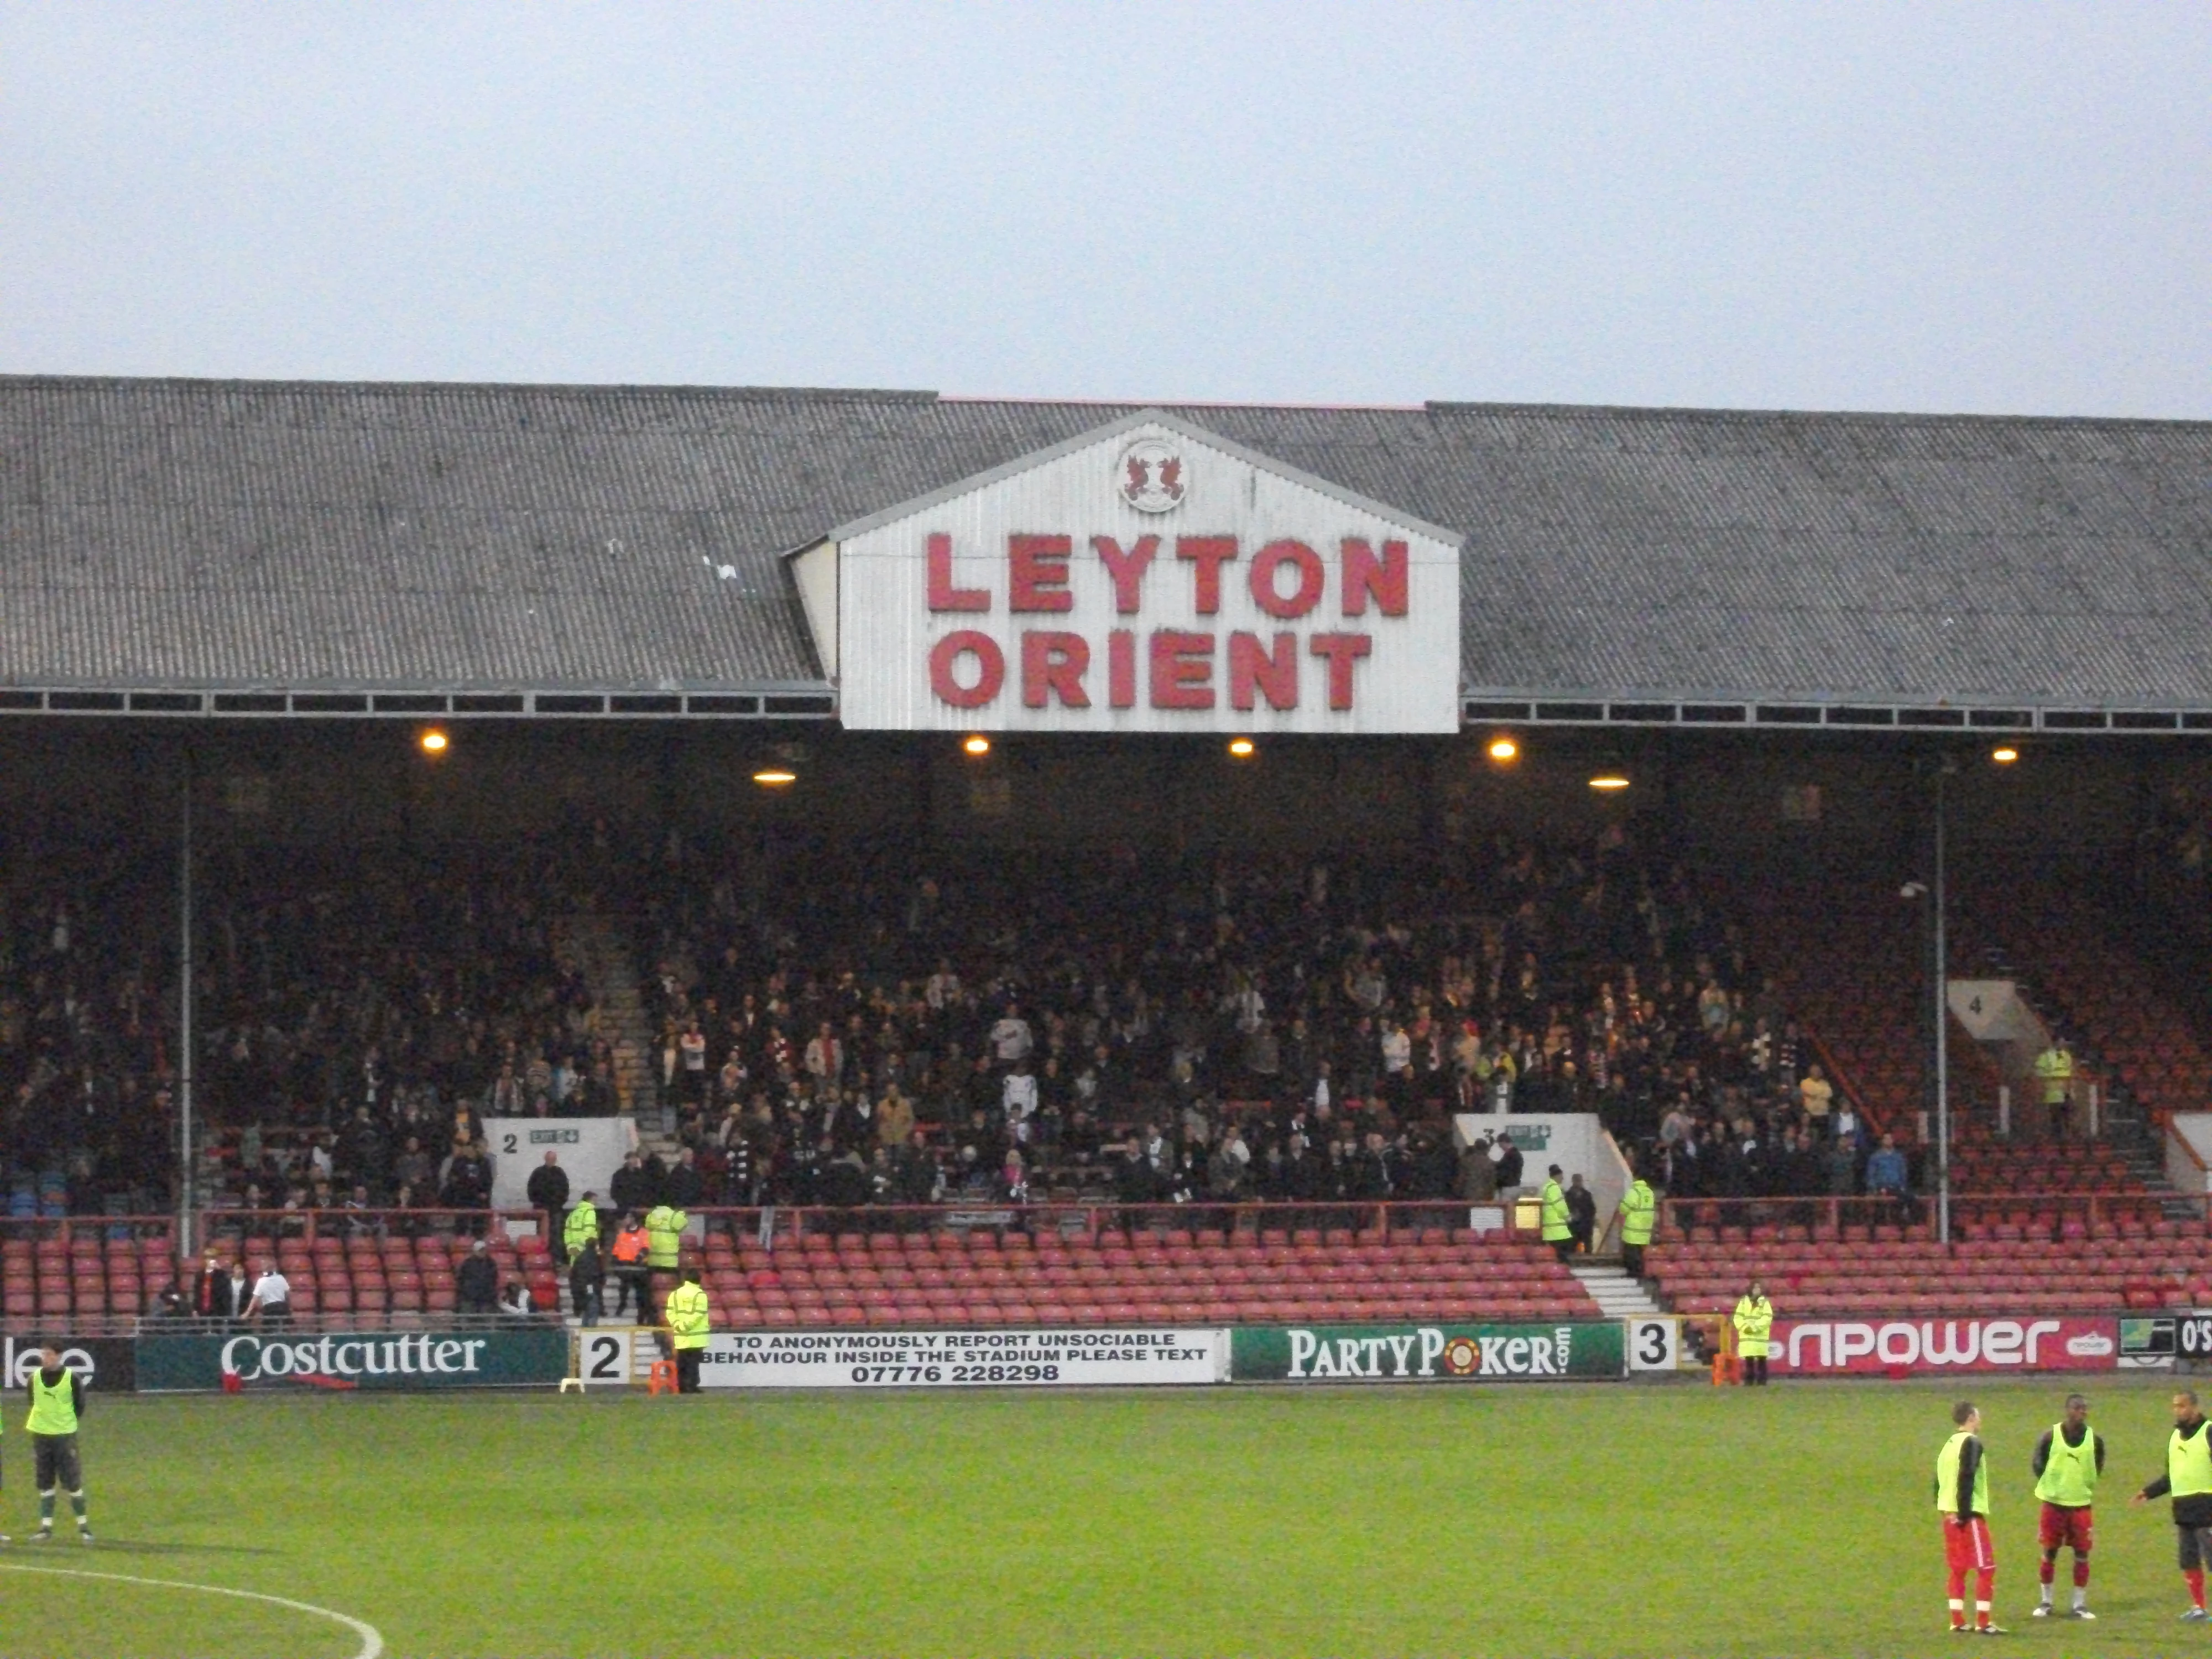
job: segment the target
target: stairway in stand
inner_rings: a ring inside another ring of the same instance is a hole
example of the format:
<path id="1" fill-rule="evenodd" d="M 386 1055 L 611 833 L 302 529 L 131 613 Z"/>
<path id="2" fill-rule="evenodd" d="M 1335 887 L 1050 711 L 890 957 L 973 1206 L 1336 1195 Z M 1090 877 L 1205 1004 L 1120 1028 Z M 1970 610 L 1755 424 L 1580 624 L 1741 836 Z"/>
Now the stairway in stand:
<path id="1" fill-rule="evenodd" d="M 1578 1260 L 1569 1269 L 1607 1318 L 1633 1319 L 1659 1313 L 1662 1310 L 1641 1282 L 1630 1277 L 1624 1268 L 1615 1264 Z"/>
<path id="2" fill-rule="evenodd" d="M 629 932 L 619 919 L 598 911 L 580 911 L 568 915 L 556 929 L 556 951 L 582 974 L 594 1002 L 602 1033 L 612 1044 L 617 1091 L 622 1111 L 635 1117 L 641 1147 L 670 1156 L 673 1142 L 663 1134 L 654 1030 L 647 1010 Z"/>

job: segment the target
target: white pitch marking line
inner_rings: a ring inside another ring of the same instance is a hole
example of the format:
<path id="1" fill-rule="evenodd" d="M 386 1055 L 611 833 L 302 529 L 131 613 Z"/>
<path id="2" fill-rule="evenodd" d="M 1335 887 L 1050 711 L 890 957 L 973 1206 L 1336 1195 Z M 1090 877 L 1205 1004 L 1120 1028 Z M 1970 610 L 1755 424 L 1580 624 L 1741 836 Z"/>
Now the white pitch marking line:
<path id="1" fill-rule="evenodd" d="M 0 1570 L 124 1583 L 140 1585 L 180 1589 L 269 1603 L 327 1620 L 348 1627 L 360 1637 L 362 1644 L 351 1659 L 379 1659 L 385 1649 L 382 1636 L 373 1626 L 346 1614 L 305 1602 L 268 1594 L 225 1587 L 112 1573 L 12 1563 L 0 1563 Z"/>

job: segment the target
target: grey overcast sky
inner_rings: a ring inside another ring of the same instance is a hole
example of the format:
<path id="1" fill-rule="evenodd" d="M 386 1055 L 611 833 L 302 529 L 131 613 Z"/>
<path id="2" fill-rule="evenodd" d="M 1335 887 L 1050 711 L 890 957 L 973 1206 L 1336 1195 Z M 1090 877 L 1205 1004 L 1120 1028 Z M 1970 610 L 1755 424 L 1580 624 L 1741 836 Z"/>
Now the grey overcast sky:
<path id="1" fill-rule="evenodd" d="M 0 3 L 0 372 L 215 376 L 908 386 L 967 395 L 1350 403 L 1461 399 L 2212 417 L 2212 3 L 1501 4 L 694 4 Z"/>

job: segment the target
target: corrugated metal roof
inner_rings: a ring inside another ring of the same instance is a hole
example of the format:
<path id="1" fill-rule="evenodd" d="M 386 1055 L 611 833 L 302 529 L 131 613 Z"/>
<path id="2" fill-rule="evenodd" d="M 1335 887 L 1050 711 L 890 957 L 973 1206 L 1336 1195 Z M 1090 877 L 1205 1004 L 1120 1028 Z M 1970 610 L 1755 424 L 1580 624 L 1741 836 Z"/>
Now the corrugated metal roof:
<path id="1" fill-rule="evenodd" d="M 813 683 L 819 674 L 781 553 L 851 521 L 1089 431 L 1140 406 L 944 400 L 914 392 L 203 382 L 14 378 L 0 380 L 0 678 L 18 685 L 733 690 Z M 1546 696 L 1778 699 L 2212 708 L 2212 424 L 1434 404 L 1417 410 L 1193 406 L 1178 416 L 1315 476 L 1466 535 L 1462 674 L 1470 690 Z"/>

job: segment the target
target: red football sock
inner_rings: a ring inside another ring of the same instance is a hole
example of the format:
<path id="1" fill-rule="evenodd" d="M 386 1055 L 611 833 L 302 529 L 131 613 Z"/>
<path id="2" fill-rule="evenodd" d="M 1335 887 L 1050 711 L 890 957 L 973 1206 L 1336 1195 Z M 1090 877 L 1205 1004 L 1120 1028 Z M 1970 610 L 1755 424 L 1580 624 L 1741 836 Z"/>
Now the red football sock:
<path id="1" fill-rule="evenodd" d="M 1994 1568 L 1977 1570 L 1977 1602 L 1978 1623 L 1985 1626 L 1991 1622 L 1991 1608 L 1995 1573 Z"/>
<path id="2" fill-rule="evenodd" d="M 2045 1585 L 2051 1585 L 2054 1581 L 2055 1559 L 2053 1556 L 2046 1555 L 2041 1560 L 2039 1571 L 2039 1583 Z"/>
<path id="3" fill-rule="evenodd" d="M 1954 1627 L 1963 1627 L 1966 1621 L 1964 1599 L 1966 1583 L 1965 1570 L 1954 1569 L 1948 1572 L 1948 1592 L 1952 1623 Z"/>
<path id="4" fill-rule="evenodd" d="M 2085 1557 L 2076 1556 L 2073 1569 L 2073 1584 L 2077 1589 L 2086 1589 L 2089 1582 L 2090 1566 L 2088 1559 Z"/>
<path id="5" fill-rule="evenodd" d="M 2193 1605 L 2199 1609 L 2205 1607 L 2205 1575 L 2202 1569 L 2186 1571 L 2183 1575 L 2190 1590 Z"/>

